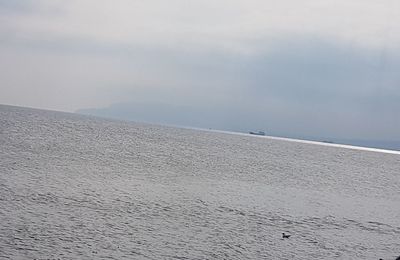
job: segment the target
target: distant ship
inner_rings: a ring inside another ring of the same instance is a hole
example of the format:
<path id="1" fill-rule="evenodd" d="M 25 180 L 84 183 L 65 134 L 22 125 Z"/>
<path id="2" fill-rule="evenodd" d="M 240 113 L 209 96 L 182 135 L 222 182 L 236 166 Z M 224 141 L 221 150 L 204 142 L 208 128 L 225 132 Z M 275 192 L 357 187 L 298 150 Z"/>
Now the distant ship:
<path id="1" fill-rule="evenodd" d="M 261 131 L 255 132 L 250 131 L 249 134 L 256 135 L 265 136 L 265 132 Z"/>

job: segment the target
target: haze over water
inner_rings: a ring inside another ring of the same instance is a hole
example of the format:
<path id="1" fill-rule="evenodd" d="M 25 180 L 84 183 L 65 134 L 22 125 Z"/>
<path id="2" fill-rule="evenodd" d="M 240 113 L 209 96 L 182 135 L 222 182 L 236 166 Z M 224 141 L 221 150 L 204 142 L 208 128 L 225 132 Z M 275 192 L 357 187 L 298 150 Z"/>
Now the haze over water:
<path id="1" fill-rule="evenodd" d="M 109 120 L 72 114 L 6 106 L 0 106 L 0 257 L 14 259 L 54 258 L 69 259 L 107 258 L 114 259 L 387 259 L 395 259 L 400 253 L 400 155 L 335 147 L 242 135 L 212 132 Z M 282 232 L 292 234 L 289 239 L 281 240 Z"/>

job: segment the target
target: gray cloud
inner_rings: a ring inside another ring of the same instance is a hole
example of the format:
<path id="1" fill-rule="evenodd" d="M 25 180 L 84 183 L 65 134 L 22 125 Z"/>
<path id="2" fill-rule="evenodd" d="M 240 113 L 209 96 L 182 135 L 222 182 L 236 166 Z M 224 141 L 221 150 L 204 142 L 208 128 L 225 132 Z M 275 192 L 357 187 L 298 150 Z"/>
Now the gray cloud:
<path id="1" fill-rule="evenodd" d="M 400 77 L 394 68 L 400 68 L 400 60 L 394 55 L 389 56 L 377 51 L 355 49 L 341 45 L 337 45 L 313 38 L 305 38 L 294 41 L 285 39 L 275 44 L 276 48 L 253 56 L 241 56 L 225 54 L 201 53 L 177 53 L 166 58 L 160 53 L 153 57 L 157 60 L 148 62 L 153 65 L 159 60 L 167 60 L 177 73 L 189 79 L 189 86 L 179 86 L 183 89 L 189 89 L 191 94 L 177 91 L 167 96 L 164 91 L 145 93 L 125 93 L 132 95 L 131 102 L 111 106 L 110 108 L 96 111 L 97 114 L 134 120 L 217 128 L 230 130 L 245 131 L 256 128 L 267 129 L 277 134 L 305 136 L 317 136 L 373 138 L 399 139 L 400 122 L 397 111 L 400 111 L 400 89 L 393 87 L 399 84 Z"/>
<path id="2" fill-rule="evenodd" d="M 26 1 L 28 0 L 21 1 L 15 0 L 17 1 L 1 0 L 0 1 L 0 11 L 3 12 L 25 12 L 33 9 L 35 5 L 34 4 L 32 1 Z"/>

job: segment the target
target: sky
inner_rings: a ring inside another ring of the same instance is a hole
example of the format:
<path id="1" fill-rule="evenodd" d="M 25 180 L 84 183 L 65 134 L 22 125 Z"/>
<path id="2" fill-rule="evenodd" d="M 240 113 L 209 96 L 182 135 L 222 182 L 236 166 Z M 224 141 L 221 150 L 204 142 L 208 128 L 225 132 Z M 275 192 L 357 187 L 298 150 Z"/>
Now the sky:
<path id="1" fill-rule="evenodd" d="M 238 131 L 261 130 L 278 135 L 380 140 L 400 140 L 400 1 L 396 0 L 245 0 L 172 0 L 168 1 L 154 0 L 0 0 L 0 103 L 14 105 L 73 112 L 78 111 L 127 119 Z"/>

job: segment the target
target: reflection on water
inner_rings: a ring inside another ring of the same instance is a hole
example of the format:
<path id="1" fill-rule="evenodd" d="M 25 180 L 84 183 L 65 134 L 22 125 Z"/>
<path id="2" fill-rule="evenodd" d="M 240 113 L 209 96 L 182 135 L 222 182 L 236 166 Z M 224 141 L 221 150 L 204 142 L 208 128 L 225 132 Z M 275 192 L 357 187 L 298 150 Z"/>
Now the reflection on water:
<path id="1" fill-rule="evenodd" d="M 258 137 L 121 122 L 55 112 L 0 106 L 0 255 L 13 259 L 56 258 L 65 259 L 101 258 L 122 259 L 369 259 L 393 259 L 400 254 L 400 155 L 349 149 Z M 289 239 L 282 239 L 282 232 L 292 235 Z"/>

